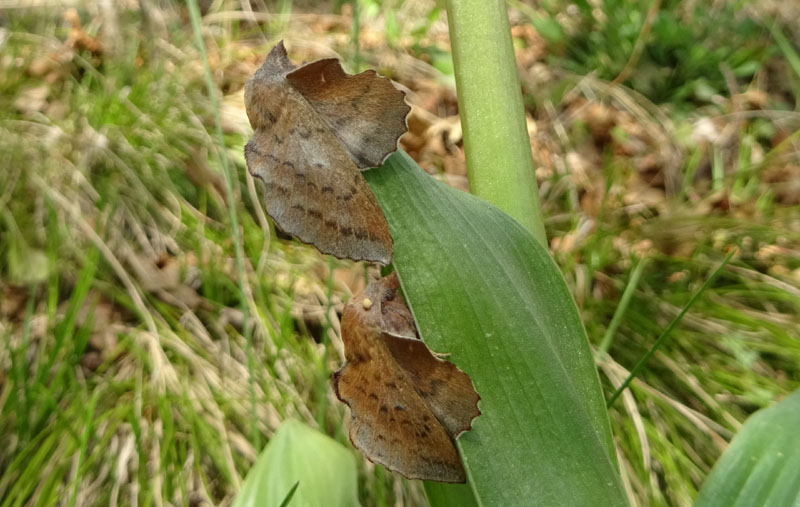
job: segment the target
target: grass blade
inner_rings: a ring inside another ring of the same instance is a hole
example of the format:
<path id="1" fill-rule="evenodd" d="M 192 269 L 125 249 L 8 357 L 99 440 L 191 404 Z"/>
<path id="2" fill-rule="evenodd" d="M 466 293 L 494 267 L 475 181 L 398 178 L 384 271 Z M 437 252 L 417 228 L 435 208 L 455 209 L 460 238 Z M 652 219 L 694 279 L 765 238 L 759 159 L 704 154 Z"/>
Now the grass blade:
<path id="1" fill-rule="evenodd" d="M 609 399 L 607 403 L 608 407 L 612 406 L 619 396 L 624 391 L 653 355 L 667 339 L 673 330 L 680 322 L 699 297 L 711 284 L 726 266 L 737 250 L 733 249 L 700 288 L 699 290 L 695 292 L 679 314 L 675 317 L 661 334 L 650 349 L 645 353 L 631 370 L 629 375 Z"/>
<path id="2" fill-rule="evenodd" d="M 235 259 L 241 310 L 243 312 L 244 330 L 246 341 L 246 351 L 248 358 L 248 373 L 250 385 L 250 433 L 251 441 L 256 449 L 261 449 L 261 438 L 258 429 L 258 420 L 256 414 L 256 405 L 254 379 L 254 363 L 255 357 L 252 350 L 252 327 L 249 322 L 249 309 L 247 284 L 244 271 L 244 257 L 237 214 L 234 186 L 238 186 L 238 180 L 234 178 L 230 168 L 228 158 L 225 154 L 225 143 L 217 95 L 217 90 L 214 85 L 204 43 L 201 26 L 200 13 L 196 0 L 188 0 L 187 5 L 189 9 L 192 26 L 203 65 L 206 85 L 215 123 L 215 131 L 217 139 L 217 151 L 225 182 L 226 199 L 229 217 L 231 239 L 234 245 Z"/>
<path id="3" fill-rule="evenodd" d="M 77 497 L 82 475 L 81 474 L 81 467 L 86 458 L 88 442 L 93 426 L 92 421 L 94 417 L 95 409 L 98 398 L 98 391 L 94 391 L 86 413 L 86 420 L 84 426 L 84 430 L 81 441 L 79 455 L 75 468 L 75 475 L 73 482 L 72 492 L 69 503 L 70 507 L 74 507 L 76 504 Z"/>
<path id="4" fill-rule="evenodd" d="M 281 502 L 280 507 L 286 507 L 288 506 L 296 491 L 301 481 L 297 481 L 292 487 L 287 494 L 283 501 Z"/>
<path id="5" fill-rule="evenodd" d="M 616 310 L 596 352 L 595 356 L 596 362 L 608 351 L 614 336 L 623 318 L 637 287 L 642 275 L 644 268 L 648 263 L 648 259 L 642 259 L 635 267 L 632 272 L 628 283 L 624 291 Z"/>

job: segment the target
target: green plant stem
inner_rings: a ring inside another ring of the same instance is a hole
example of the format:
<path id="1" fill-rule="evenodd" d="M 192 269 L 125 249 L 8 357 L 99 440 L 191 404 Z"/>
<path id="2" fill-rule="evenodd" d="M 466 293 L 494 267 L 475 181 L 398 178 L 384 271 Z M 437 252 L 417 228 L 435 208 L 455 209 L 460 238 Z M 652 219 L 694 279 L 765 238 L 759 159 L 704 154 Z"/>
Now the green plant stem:
<path id="1" fill-rule="evenodd" d="M 497 206 L 511 216 L 531 232 L 536 239 L 546 246 L 546 235 L 539 202 L 535 170 L 526 123 L 520 84 L 517 72 L 505 0 L 447 0 L 446 4 L 466 157 L 471 192 Z"/>
<path id="2" fill-rule="evenodd" d="M 699 290 L 695 292 L 681 311 L 670 323 L 658 338 L 651 348 L 644 354 L 632 369 L 626 379 L 612 395 L 607 402 L 607 407 L 611 407 L 624 390 L 626 389 L 639 372 L 646 364 L 652 356 L 661 346 L 669 336 L 674 328 L 678 325 L 684 316 L 693 305 L 699 297 L 710 285 L 722 271 L 736 252 L 736 248 L 731 251 L 722 262 L 700 288 Z"/>
<path id="3" fill-rule="evenodd" d="M 248 357 L 248 368 L 250 399 L 250 424 L 251 442 L 257 450 L 261 448 L 260 437 L 257 425 L 256 405 L 254 379 L 254 359 L 252 343 L 252 329 L 249 323 L 249 313 L 248 294 L 244 271 L 244 260 L 236 208 L 234 185 L 238 185 L 238 180 L 234 180 L 225 151 L 225 144 L 220 115 L 216 89 L 214 85 L 202 35 L 200 13 L 196 0 L 189 0 L 187 3 L 197 46 L 202 60 L 209 99 L 214 117 L 220 163 L 224 176 L 231 237 L 234 246 L 235 260 L 243 319 L 244 324 L 243 329 L 246 341 L 246 353 Z"/>
<path id="4" fill-rule="evenodd" d="M 633 295 L 637 287 L 644 269 L 648 262 L 647 258 L 640 261 L 634 268 L 631 274 L 630 279 L 624 291 L 613 317 L 595 354 L 595 360 L 597 361 L 603 357 L 610 347 L 613 338 L 628 308 Z"/>

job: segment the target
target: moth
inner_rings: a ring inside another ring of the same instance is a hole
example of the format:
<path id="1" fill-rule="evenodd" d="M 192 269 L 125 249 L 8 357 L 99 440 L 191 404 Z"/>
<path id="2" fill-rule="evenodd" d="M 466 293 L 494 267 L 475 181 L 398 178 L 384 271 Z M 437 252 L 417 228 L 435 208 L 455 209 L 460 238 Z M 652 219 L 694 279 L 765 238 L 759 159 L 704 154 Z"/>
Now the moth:
<path id="1" fill-rule="evenodd" d="M 266 209 L 279 228 L 323 252 L 337 257 L 378 262 L 385 265 L 391 263 L 393 246 L 387 222 L 361 171 L 380 165 L 389 154 L 397 149 L 398 140 L 407 129 L 406 118 L 410 110 L 403 92 L 371 69 L 356 75 L 347 75 L 337 59 L 321 59 L 298 67 L 290 62 L 282 40 L 268 54 L 263 64 L 246 83 L 244 97 L 247 114 L 254 132 L 244 149 L 247 166 L 251 174 L 264 181 Z"/>
<path id="2" fill-rule="evenodd" d="M 458 483 L 466 480 L 465 474 L 455 443 L 459 434 L 470 429 L 472 420 L 480 414 L 477 404 L 480 398 L 466 373 L 431 352 L 419 338 L 413 317 L 398 291 L 399 283 L 395 273 L 368 285 L 345 305 L 341 322 L 346 362 L 333 376 L 333 384 L 338 398 L 350 407 L 351 419 L 349 434 L 351 441 L 368 459 L 408 478 Z"/>

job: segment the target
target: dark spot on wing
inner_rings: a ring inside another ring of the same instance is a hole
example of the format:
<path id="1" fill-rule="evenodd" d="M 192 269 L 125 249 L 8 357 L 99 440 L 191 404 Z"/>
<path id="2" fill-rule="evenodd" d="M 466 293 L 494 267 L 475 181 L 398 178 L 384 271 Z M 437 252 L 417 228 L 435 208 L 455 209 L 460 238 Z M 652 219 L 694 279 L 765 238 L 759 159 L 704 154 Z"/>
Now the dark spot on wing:
<path id="1" fill-rule="evenodd" d="M 270 153 L 266 153 L 262 150 L 251 140 L 246 144 L 244 149 L 246 159 L 250 155 L 254 155 L 262 158 L 266 158 L 277 164 L 281 163 L 279 159 Z"/>
<path id="2" fill-rule="evenodd" d="M 293 136 L 298 135 L 302 138 L 308 140 L 311 134 L 311 131 L 305 128 L 297 127 L 293 127 L 291 128 L 290 129 L 290 135 Z"/>

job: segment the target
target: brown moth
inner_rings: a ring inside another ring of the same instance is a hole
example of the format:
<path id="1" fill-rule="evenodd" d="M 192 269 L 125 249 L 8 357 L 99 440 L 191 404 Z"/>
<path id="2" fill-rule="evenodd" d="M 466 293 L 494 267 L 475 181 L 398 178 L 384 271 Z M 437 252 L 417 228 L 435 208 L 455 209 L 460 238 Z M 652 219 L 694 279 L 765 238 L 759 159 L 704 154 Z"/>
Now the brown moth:
<path id="1" fill-rule="evenodd" d="M 481 414 L 476 404 L 480 399 L 468 376 L 454 365 L 435 356 L 419 338 L 412 315 L 399 294 L 397 275 L 392 274 L 369 285 L 345 305 L 341 323 L 346 362 L 333 376 L 333 384 L 338 398 L 351 408 L 350 440 L 368 459 L 408 478 L 448 482 L 465 482 L 465 474 L 454 442 L 459 434 L 470 429 L 472 419 Z"/>
<path id="2" fill-rule="evenodd" d="M 356 75 L 346 75 L 337 59 L 323 59 L 297 67 L 290 62 L 282 40 L 269 52 L 264 63 L 246 83 L 244 96 L 247 115 L 254 130 L 253 136 L 245 146 L 245 158 L 250 174 L 264 180 L 267 212 L 281 229 L 325 253 L 341 258 L 373 261 L 387 264 L 391 262 L 393 246 L 386 219 L 360 171 L 380 165 L 387 155 L 396 150 L 399 137 L 407 130 L 406 117 L 410 110 L 404 99 L 404 93 L 394 87 L 389 79 L 380 77 L 372 69 Z"/>

